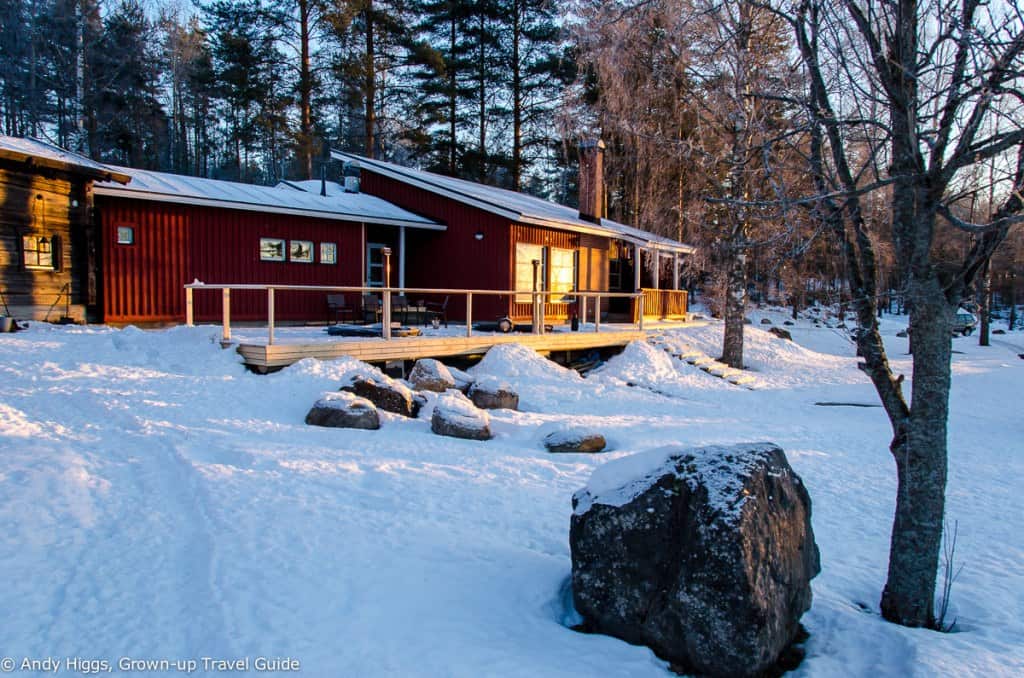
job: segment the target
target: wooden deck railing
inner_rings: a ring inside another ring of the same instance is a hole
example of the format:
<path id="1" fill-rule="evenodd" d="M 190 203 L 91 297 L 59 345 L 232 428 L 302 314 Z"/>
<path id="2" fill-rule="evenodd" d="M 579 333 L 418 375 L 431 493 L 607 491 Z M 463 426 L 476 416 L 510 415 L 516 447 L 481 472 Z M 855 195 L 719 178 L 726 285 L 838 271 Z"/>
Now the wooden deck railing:
<path id="1" fill-rule="evenodd" d="M 636 299 L 635 303 L 642 309 L 645 301 L 641 293 L 575 292 L 570 293 L 543 291 L 418 288 L 287 285 L 246 284 L 209 284 L 197 282 L 184 285 L 185 295 L 186 325 L 194 326 L 194 291 L 199 290 L 222 290 L 222 342 L 231 342 L 231 290 L 262 290 L 267 292 L 267 316 L 268 344 L 274 344 L 276 293 L 290 291 L 344 293 L 369 293 L 381 295 L 382 338 L 386 340 L 391 340 L 392 295 L 410 293 L 434 295 L 461 295 L 465 297 L 466 321 L 466 337 L 472 336 L 472 308 L 474 296 L 528 296 L 532 298 L 532 334 L 544 334 L 544 306 L 551 303 L 553 297 L 558 297 L 559 303 L 565 303 L 569 296 L 580 305 L 579 317 L 586 319 L 588 301 L 615 297 Z M 600 332 L 600 313 L 594 313 L 594 332 Z M 644 315 L 642 311 L 634 322 L 643 331 Z"/>
<path id="2" fill-rule="evenodd" d="M 634 307 L 634 323 L 641 314 L 649 317 L 664 318 L 675 316 L 685 317 L 688 310 L 688 294 L 686 290 L 676 290 L 641 288 L 643 299 L 642 313 L 639 306 Z"/>

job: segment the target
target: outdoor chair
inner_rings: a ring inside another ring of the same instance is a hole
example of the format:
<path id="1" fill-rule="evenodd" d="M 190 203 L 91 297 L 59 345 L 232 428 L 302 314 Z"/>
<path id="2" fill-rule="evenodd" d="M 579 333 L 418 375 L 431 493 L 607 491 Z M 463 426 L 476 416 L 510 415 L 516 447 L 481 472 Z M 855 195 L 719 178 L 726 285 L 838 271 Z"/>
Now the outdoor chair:
<path id="1" fill-rule="evenodd" d="M 410 309 L 410 305 L 406 295 L 396 295 L 392 301 L 392 315 L 401 315 L 401 321 L 403 325 L 408 325 L 408 314 Z"/>
<path id="2" fill-rule="evenodd" d="M 347 304 L 346 296 L 343 294 L 328 294 L 326 300 L 328 311 L 328 324 L 337 324 L 343 320 L 347 315 L 350 319 L 354 319 L 354 309 Z"/>
<path id="3" fill-rule="evenodd" d="M 444 301 L 440 302 L 427 301 L 424 304 L 426 311 L 424 323 L 431 322 L 435 318 L 447 328 L 448 327 L 447 314 L 447 309 L 450 300 L 450 296 L 445 296 Z"/>
<path id="4" fill-rule="evenodd" d="M 382 304 L 381 300 L 377 295 L 371 294 L 363 294 L 362 302 L 364 321 L 369 322 L 380 322 L 382 313 Z"/>

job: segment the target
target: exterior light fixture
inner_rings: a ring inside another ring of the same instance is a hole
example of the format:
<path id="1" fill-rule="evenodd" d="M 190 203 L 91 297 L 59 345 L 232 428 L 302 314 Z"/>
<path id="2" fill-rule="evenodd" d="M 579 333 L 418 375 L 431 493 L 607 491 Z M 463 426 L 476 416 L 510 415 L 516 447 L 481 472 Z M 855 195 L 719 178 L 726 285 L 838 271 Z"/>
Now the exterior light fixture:
<path id="1" fill-rule="evenodd" d="M 482 230 L 478 230 L 474 235 L 474 238 L 478 241 L 482 241 L 484 238 L 484 233 Z"/>

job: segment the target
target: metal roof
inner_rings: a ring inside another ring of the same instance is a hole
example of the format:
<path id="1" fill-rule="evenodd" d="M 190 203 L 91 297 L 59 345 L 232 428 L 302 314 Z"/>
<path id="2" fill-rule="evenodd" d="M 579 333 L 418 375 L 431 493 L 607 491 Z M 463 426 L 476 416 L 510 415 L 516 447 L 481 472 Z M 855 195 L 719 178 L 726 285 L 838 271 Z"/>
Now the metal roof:
<path id="1" fill-rule="evenodd" d="M 415 169 L 340 151 L 331 150 L 331 154 L 335 159 L 357 163 L 368 170 L 456 201 L 518 222 L 622 239 L 651 249 L 689 254 L 694 251 L 694 247 L 607 219 L 602 219 L 600 224 L 581 219 L 576 209 L 517 192 Z"/>
<path id="2" fill-rule="evenodd" d="M 0 136 L 0 158 L 81 174 L 88 177 L 115 181 L 123 184 L 129 181 L 129 176 L 115 168 L 92 160 L 82 155 L 64 149 L 39 139 L 4 136 Z"/>
<path id="3" fill-rule="evenodd" d="M 107 181 L 97 182 L 94 187 L 95 194 L 182 204 L 196 205 L 377 224 L 403 226 L 432 230 L 446 230 L 446 226 L 403 209 L 375 196 L 334 191 L 326 197 L 320 196 L 318 181 L 316 191 L 305 192 L 287 184 L 272 187 L 128 168 L 116 168 L 132 178 L 126 187 Z"/>

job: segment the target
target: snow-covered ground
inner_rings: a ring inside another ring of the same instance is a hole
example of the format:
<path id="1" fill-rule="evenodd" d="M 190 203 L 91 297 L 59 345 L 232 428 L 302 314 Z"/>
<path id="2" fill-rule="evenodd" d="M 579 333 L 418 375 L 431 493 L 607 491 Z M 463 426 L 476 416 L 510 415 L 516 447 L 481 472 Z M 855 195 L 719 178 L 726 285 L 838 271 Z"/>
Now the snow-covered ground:
<path id="1" fill-rule="evenodd" d="M 119 659 L 218 659 L 295 657 L 307 676 L 669 676 L 666 666 L 646 649 L 606 637 L 578 634 L 565 627 L 570 497 L 604 461 L 671 443 L 704 444 L 769 440 L 781 445 L 810 490 L 823 571 L 814 582 L 815 603 L 803 619 L 811 635 L 799 676 L 1024 676 L 1024 430 L 1018 399 L 1024 376 L 1024 333 L 994 336 L 992 348 L 980 349 L 975 337 L 955 339 L 948 516 L 959 523 L 958 560 L 964 568 L 954 587 L 951 614 L 960 633 L 941 634 L 886 625 L 875 613 L 885 573 L 895 488 L 886 419 L 879 407 L 817 407 L 816 401 L 875 404 L 873 390 L 856 366 L 852 345 L 841 332 L 802 321 L 791 329 L 798 345 L 773 338 L 758 324 L 748 327 L 746 356 L 762 387 L 749 392 L 637 344 L 585 379 L 516 346 L 502 347 L 473 370 L 494 375 L 520 389 L 522 412 L 494 412 L 491 442 L 462 441 L 431 435 L 427 418 L 408 420 L 386 414 L 379 432 L 305 427 L 304 414 L 322 392 L 336 389 L 346 364 L 304 361 L 269 377 L 246 373 L 236 354 L 219 348 L 219 327 L 150 331 L 41 326 L 0 338 L 0 657 L 105 659 L 116 672 Z M 540 443 L 546 434 L 571 424 L 604 432 L 613 451 L 602 455 L 549 455 Z M 718 355 L 721 325 L 665 330 L 670 337 Z M 901 322 L 884 320 L 889 355 L 910 377 L 905 341 L 894 336 Z"/>

